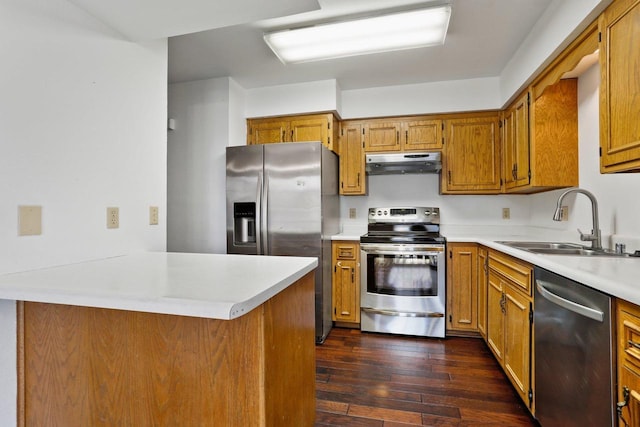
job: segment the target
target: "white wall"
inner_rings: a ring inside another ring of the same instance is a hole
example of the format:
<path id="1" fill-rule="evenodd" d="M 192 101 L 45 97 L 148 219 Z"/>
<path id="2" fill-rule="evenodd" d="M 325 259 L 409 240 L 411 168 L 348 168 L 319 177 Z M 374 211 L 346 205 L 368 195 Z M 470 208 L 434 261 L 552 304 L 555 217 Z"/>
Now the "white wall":
<path id="1" fill-rule="evenodd" d="M 238 117 L 243 111 L 243 93 L 234 81 L 228 78 L 219 78 L 169 85 L 169 116 L 176 120 L 176 129 L 168 133 L 168 221 L 167 246 L 169 251 L 182 252 L 226 253 L 225 208 L 225 148 L 229 145 L 245 145 L 246 132 L 243 118 Z M 230 140 L 232 133 L 234 140 Z"/>
<path id="2" fill-rule="evenodd" d="M 164 251 L 166 243 L 166 126 L 167 40 L 138 44 L 126 41 L 66 0 L 3 0 L 0 4 L 0 50 L 3 56 L 0 71 L 0 225 L 0 273 L 12 272 L 148 250 Z M 1 302 L 0 310 L 0 425 L 15 425 L 15 303 Z M 43 234 L 39 236 L 17 237 L 17 208 L 24 204 L 42 205 L 43 209 Z M 106 230 L 106 209 L 109 205 L 120 207 L 120 229 Z M 149 226 L 149 209 L 151 205 L 159 206 L 161 225 Z"/>
<path id="3" fill-rule="evenodd" d="M 612 0 L 554 0 L 545 11 L 503 70 L 500 76 L 500 87 L 501 105 L 505 106 L 512 97 L 517 95 L 532 80 L 531 78 L 546 67 L 558 53 L 562 51 L 583 29 L 587 27 Z"/>
<path id="4" fill-rule="evenodd" d="M 251 118 L 325 111 L 336 111 L 340 108 L 339 93 L 339 88 L 336 80 L 324 80 L 307 83 L 292 84 L 250 89 L 246 91 L 246 102 L 245 117 Z"/>
<path id="5" fill-rule="evenodd" d="M 340 114 L 343 119 L 370 117 L 379 117 L 418 114 L 422 114 L 499 109 L 501 106 L 499 94 L 499 78 L 480 78 L 475 79 L 383 87 L 352 90 L 346 90 L 342 92 L 342 107 Z"/>
<path id="6" fill-rule="evenodd" d="M 600 71 L 597 64 L 587 70 L 578 79 L 579 131 L 579 163 L 580 167 L 579 186 L 593 193 L 598 201 L 600 224 L 603 236 L 603 245 L 613 247 L 613 242 L 607 237 L 613 235 L 615 240 L 628 243 L 627 251 L 640 249 L 640 224 L 637 214 L 640 210 L 640 198 L 636 197 L 640 184 L 640 174 L 599 174 L 599 87 Z M 583 195 L 569 195 L 566 200 L 569 207 L 569 222 L 555 222 L 551 220 L 557 199 L 562 192 L 561 190 L 532 196 L 532 204 L 536 209 L 532 212 L 531 225 L 569 231 L 578 237 L 577 228 L 589 233 L 592 225 L 590 201 Z"/>

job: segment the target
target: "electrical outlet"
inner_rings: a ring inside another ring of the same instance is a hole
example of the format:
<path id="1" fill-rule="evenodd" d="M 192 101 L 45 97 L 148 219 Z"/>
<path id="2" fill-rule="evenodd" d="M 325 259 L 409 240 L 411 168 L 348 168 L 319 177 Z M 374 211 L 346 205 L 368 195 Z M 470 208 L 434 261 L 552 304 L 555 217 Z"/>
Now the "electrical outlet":
<path id="1" fill-rule="evenodd" d="M 112 229 L 119 228 L 119 208 L 117 207 L 107 207 L 107 227 L 108 229 Z"/>
<path id="2" fill-rule="evenodd" d="M 357 213 L 356 208 L 349 208 L 349 218 L 351 219 L 355 219 L 357 215 Z"/>
<path id="3" fill-rule="evenodd" d="M 159 223 L 159 208 L 156 206 L 150 206 L 149 211 L 149 224 L 152 225 L 158 225 Z"/>
<path id="4" fill-rule="evenodd" d="M 18 236 L 38 235 L 42 234 L 42 206 L 18 206 Z"/>
<path id="5" fill-rule="evenodd" d="M 502 219 L 510 219 L 510 208 L 502 208 Z"/>
<path id="6" fill-rule="evenodd" d="M 561 221 L 568 221 L 569 219 L 569 215 L 568 206 L 561 206 L 560 217 L 561 215 Z"/>

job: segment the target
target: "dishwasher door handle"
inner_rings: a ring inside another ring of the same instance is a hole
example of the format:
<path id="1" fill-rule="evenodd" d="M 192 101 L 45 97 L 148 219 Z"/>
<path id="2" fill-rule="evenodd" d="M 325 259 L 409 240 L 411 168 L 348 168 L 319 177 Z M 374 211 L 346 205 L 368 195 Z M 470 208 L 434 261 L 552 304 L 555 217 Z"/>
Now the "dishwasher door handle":
<path id="1" fill-rule="evenodd" d="M 600 322 L 604 322 L 604 312 L 584 306 L 575 302 L 559 296 L 553 293 L 547 288 L 552 284 L 541 280 L 536 280 L 536 287 L 539 293 L 545 298 L 551 302 L 566 309 L 581 315 Z"/>

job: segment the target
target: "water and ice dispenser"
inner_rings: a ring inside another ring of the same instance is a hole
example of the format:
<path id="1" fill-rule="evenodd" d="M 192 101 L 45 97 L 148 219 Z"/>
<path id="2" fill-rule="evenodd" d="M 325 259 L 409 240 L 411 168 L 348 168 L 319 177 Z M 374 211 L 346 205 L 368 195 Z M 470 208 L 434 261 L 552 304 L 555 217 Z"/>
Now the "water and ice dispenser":
<path id="1" fill-rule="evenodd" d="M 234 205 L 234 223 L 233 236 L 234 244 L 254 244 L 256 241 L 256 230 L 255 226 L 256 214 L 256 202 L 236 202 Z"/>

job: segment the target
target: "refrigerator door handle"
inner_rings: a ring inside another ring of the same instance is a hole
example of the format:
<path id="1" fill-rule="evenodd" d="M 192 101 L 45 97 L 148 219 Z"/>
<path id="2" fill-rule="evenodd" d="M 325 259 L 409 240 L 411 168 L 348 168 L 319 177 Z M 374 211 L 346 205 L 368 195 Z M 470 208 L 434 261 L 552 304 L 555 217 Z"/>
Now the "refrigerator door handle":
<path id="1" fill-rule="evenodd" d="M 262 208 L 263 178 L 263 174 L 261 171 L 258 175 L 257 187 L 256 192 L 256 218 L 255 223 L 256 231 L 255 229 L 256 239 L 256 255 L 263 255 L 262 248 Z"/>
<path id="2" fill-rule="evenodd" d="M 260 205 L 261 211 L 261 216 L 262 222 L 260 231 L 262 234 L 261 238 L 263 246 L 262 255 L 270 255 L 268 239 L 268 205 L 269 183 L 269 176 L 265 173 L 263 178 L 264 182 L 262 186 L 262 200 Z"/>

